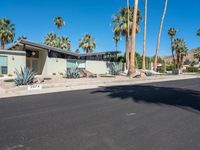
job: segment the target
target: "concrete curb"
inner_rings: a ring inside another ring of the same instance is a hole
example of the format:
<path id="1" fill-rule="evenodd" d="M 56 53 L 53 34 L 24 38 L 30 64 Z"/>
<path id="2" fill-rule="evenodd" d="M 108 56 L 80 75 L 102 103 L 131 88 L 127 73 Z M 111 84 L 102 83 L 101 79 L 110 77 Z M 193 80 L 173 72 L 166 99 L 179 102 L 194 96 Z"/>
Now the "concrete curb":
<path id="1" fill-rule="evenodd" d="M 85 82 L 74 84 L 67 84 L 69 85 L 63 84 L 51 84 L 49 85 L 43 84 L 43 89 L 41 90 L 29 91 L 27 90 L 27 86 L 16 87 L 8 90 L 0 88 L 0 98 L 5 98 L 12 97 L 23 96 L 34 95 L 51 93 L 68 91 L 81 90 L 94 89 L 102 87 L 116 86 L 133 85 L 149 83 L 162 82 L 178 80 L 191 79 L 200 78 L 200 76 L 198 75 L 191 75 L 189 76 L 173 76 L 169 77 L 169 76 L 164 77 L 146 78 L 129 80 L 106 82 L 102 82 L 98 81 L 96 82 L 92 82 L 88 84 L 83 83 Z"/>

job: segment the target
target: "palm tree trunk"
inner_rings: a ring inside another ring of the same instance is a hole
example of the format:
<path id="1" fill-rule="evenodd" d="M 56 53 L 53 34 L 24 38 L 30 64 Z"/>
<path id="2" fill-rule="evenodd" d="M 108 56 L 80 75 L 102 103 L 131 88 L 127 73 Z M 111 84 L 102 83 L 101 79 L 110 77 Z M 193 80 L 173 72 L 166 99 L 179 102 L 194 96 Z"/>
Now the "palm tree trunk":
<path id="1" fill-rule="evenodd" d="M 145 8 L 144 25 L 144 32 L 143 47 L 143 58 L 142 69 L 145 70 L 146 68 L 146 62 L 145 64 L 146 58 L 146 37 L 147 23 L 147 3 L 148 5 L 147 0 L 145 0 L 144 6 Z"/>
<path id="2" fill-rule="evenodd" d="M 138 0 L 135 0 L 134 9 L 133 22 L 133 26 L 132 30 L 133 28 L 131 39 L 131 57 L 129 71 L 129 75 L 133 75 L 135 72 L 135 46 L 136 36 L 137 20 L 138 4 Z"/>
<path id="3" fill-rule="evenodd" d="M 1 47 L 4 51 L 5 45 L 5 43 L 3 39 L 1 41 Z"/>
<path id="4" fill-rule="evenodd" d="M 126 67 L 128 71 L 129 67 L 130 59 L 129 54 L 130 56 L 129 47 L 129 39 L 127 35 L 126 36 Z"/>
<path id="5" fill-rule="evenodd" d="M 118 42 L 116 40 L 116 52 L 118 49 Z"/>
<path id="6" fill-rule="evenodd" d="M 156 52 L 155 58 L 154 62 L 155 60 L 154 65 L 154 71 L 157 71 L 157 65 L 158 55 L 158 51 L 160 46 L 160 42 L 162 30 L 163 25 L 166 13 L 167 8 L 168 0 L 166 0 L 165 3 L 164 9 L 161 21 L 160 26 L 160 28 L 157 41 Z"/>
<path id="7" fill-rule="evenodd" d="M 130 12 L 129 5 L 130 7 L 129 2 L 129 0 L 127 0 L 127 4 L 128 16 L 127 27 L 128 25 L 127 29 L 126 44 L 126 66 L 127 70 L 129 70 L 130 60 L 130 37 L 129 39 L 130 33 Z"/>
<path id="8" fill-rule="evenodd" d="M 171 39 L 171 48 L 173 60 L 173 64 L 175 65 L 175 59 L 174 52 L 172 48 L 173 37 L 169 38 Z"/>

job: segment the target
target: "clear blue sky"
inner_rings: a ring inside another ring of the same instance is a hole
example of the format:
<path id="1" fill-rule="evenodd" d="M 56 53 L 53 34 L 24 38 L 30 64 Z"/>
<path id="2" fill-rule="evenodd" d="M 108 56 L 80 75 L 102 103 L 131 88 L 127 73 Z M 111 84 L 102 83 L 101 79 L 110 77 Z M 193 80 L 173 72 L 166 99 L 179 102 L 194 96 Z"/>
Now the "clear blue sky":
<path id="1" fill-rule="evenodd" d="M 72 43 L 72 49 L 74 50 L 78 47 L 78 42 L 84 33 L 90 33 L 96 38 L 97 46 L 97 51 L 115 50 L 115 44 L 112 38 L 113 36 L 112 30 L 110 25 L 112 22 L 113 14 L 118 12 L 119 9 L 126 6 L 126 0 L 0 0 L 0 18 L 6 17 L 14 23 L 16 27 L 16 37 L 22 35 L 27 36 L 30 41 L 41 42 L 46 34 L 50 32 L 56 33 L 60 35 L 65 35 L 69 37 Z M 169 38 L 167 32 L 170 27 L 174 27 L 178 29 L 177 37 L 184 38 L 189 48 L 194 48 L 200 46 L 200 38 L 195 35 L 198 28 L 200 28 L 200 13 L 199 8 L 200 4 L 200 0 L 192 0 L 188 1 L 184 0 L 169 0 L 168 8 L 163 30 L 159 55 L 166 55 L 170 54 Z M 154 55 L 155 53 L 156 41 L 160 22 L 165 0 L 149 0 L 148 10 L 147 47 L 147 55 Z M 59 31 L 54 25 L 53 21 L 56 16 L 62 16 L 66 23 L 66 25 Z M 142 53 L 143 24 L 143 20 L 141 23 L 142 30 L 137 36 L 137 45 L 136 43 L 137 52 Z M 124 53 L 125 45 L 124 38 L 119 44 L 119 49 Z M 142 12 L 142 16 L 144 14 L 143 7 L 144 0 L 139 0 L 139 6 Z M 133 0 L 129 1 L 133 4 Z"/>

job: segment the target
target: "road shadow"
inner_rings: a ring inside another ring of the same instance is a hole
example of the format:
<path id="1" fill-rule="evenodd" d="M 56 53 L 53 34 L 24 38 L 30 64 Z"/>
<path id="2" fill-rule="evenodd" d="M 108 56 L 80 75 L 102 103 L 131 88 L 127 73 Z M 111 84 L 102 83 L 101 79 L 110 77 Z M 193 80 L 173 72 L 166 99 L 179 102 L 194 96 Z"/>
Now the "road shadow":
<path id="1" fill-rule="evenodd" d="M 198 91 L 186 89 L 179 88 L 165 87 L 161 87 L 150 85 L 130 85 L 128 86 L 124 86 L 104 87 L 102 88 L 92 92 L 92 94 L 99 93 L 107 93 L 107 95 L 111 98 L 119 98 L 122 100 L 126 100 L 131 98 L 134 102 L 139 103 L 143 102 L 144 103 L 149 103 L 161 105 L 163 104 L 171 106 L 175 106 L 184 109 L 197 112 L 200 113 L 200 92 Z"/>

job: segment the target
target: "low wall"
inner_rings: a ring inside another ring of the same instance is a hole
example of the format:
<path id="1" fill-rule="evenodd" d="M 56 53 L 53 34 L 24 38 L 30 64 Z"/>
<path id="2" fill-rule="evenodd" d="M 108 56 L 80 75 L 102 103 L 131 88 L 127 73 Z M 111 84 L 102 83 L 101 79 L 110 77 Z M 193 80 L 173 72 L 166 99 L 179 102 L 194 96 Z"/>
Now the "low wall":
<path id="1" fill-rule="evenodd" d="M 0 50 L 0 56 L 6 56 L 7 58 L 7 64 L 8 70 L 8 74 L 14 74 L 14 73 L 17 68 L 18 71 L 21 67 L 25 67 L 26 65 L 26 52 L 22 51 L 18 51 L 4 50 Z"/>
<path id="2" fill-rule="evenodd" d="M 124 66 L 123 63 L 116 63 L 103 61 L 99 61 L 87 60 L 86 63 L 86 70 L 87 70 L 95 74 L 104 74 L 111 73 L 113 63 L 115 65 L 116 65 L 119 70 L 122 71 Z"/>
<path id="3" fill-rule="evenodd" d="M 56 58 L 49 58 L 49 56 L 46 60 L 45 68 L 46 70 L 44 74 L 47 75 L 52 75 L 54 72 L 57 76 L 59 73 L 63 73 L 64 74 L 66 70 L 67 63 L 66 59 Z"/>

